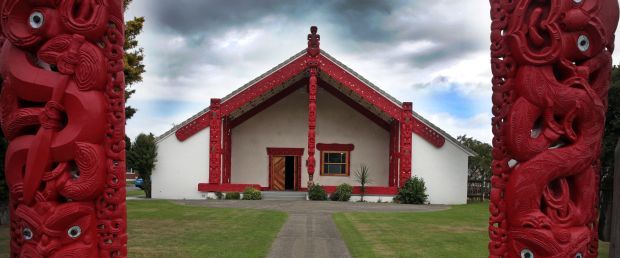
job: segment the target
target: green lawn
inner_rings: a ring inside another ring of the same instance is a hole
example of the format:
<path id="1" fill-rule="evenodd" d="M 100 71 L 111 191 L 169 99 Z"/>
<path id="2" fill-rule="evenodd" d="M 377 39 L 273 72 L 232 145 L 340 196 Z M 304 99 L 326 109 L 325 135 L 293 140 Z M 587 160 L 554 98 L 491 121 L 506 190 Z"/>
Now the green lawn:
<path id="1" fill-rule="evenodd" d="M 488 257 L 487 247 L 488 239 L 487 229 L 488 211 L 488 203 L 479 203 L 466 205 L 455 206 L 449 210 L 436 212 L 414 213 L 337 213 L 332 216 L 353 257 Z M 599 249 L 600 253 L 599 257 L 608 257 L 608 243 L 602 243 Z"/>
<path id="2" fill-rule="evenodd" d="M 144 191 L 140 189 L 135 189 L 137 190 L 130 190 L 126 192 L 126 196 L 129 197 L 145 197 L 145 193 Z"/>
<path id="3" fill-rule="evenodd" d="M 285 212 L 232 209 L 225 209 L 178 205 L 168 201 L 146 200 L 142 201 L 127 201 L 128 213 L 128 232 L 129 236 L 128 245 L 129 257 L 265 257 L 272 243 L 287 217 Z M 0 257 L 8 253 L 8 226 L 0 226 Z"/>
<path id="4" fill-rule="evenodd" d="M 287 217 L 285 212 L 232 209 L 219 209 L 202 207 L 177 205 L 167 201 L 127 201 L 129 225 L 128 229 L 129 239 L 128 245 L 129 257 L 265 257 L 272 243 Z"/>

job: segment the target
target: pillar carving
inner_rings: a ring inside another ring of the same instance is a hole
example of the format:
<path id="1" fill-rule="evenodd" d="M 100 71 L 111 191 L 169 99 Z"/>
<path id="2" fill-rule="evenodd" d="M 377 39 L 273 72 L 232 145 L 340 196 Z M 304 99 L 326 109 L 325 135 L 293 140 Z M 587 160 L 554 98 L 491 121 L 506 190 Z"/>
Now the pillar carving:
<path id="1" fill-rule="evenodd" d="M 491 54 L 493 93 L 493 141 L 492 186 L 490 204 L 489 234 L 490 238 L 489 249 L 490 257 L 597 257 L 597 222 L 599 159 L 606 109 L 615 29 L 618 21 L 618 2 L 614 0 L 516 1 L 491 0 Z"/>
<path id="2" fill-rule="evenodd" d="M 2 80 L 0 99 L 0 117 L 3 133 L 10 142 L 6 153 L 5 174 L 9 189 L 10 229 L 10 257 L 126 257 L 125 154 L 125 135 L 123 54 L 124 32 L 122 0 L 101 0 L 82 4 L 77 1 L 42 1 L 6 0 L 0 2 L 0 73 Z"/>
<path id="3" fill-rule="evenodd" d="M 210 111 L 211 115 L 210 120 L 210 129 L 209 168 L 209 184 L 221 184 L 221 166 L 222 150 L 221 146 L 222 130 L 222 120 L 220 114 L 220 104 L 221 100 L 216 98 L 211 99 Z"/>
<path id="4" fill-rule="evenodd" d="M 411 164 L 412 154 L 412 141 L 413 125 L 412 102 L 404 102 L 402 105 L 402 118 L 400 122 L 400 150 L 399 154 L 400 158 L 399 165 L 399 187 L 402 187 L 411 176 L 412 174 Z"/>

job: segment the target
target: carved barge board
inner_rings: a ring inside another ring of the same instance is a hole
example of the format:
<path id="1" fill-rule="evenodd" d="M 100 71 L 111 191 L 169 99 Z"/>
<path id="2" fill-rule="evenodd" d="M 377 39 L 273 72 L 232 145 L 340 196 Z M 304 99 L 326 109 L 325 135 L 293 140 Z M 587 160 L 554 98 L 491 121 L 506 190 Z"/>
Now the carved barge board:
<path id="1" fill-rule="evenodd" d="M 1 35 L 0 40 L 0 73 L 2 80 L 0 99 L 0 118 L 3 132 L 10 142 L 6 156 L 5 173 L 10 192 L 10 257 L 126 257 L 125 154 L 125 135 L 123 54 L 124 32 L 122 0 L 100 0 L 82 4 L 78 1 L 4 0 L 0 2 Z"/>
<path id="2" fill-rule="evenodd" d="M 491 0 L 491 59 L 493 78 L 492 113 L 493 146 L 492 181 L 489 227 L 489 257 L 597 257 L 597 222 L 599 159 L 607 102 L 614 34 L 618 20 L 618 2 L 614 0 L 561 0 L 539 1 L 521 0 L 515 1 Z"/>

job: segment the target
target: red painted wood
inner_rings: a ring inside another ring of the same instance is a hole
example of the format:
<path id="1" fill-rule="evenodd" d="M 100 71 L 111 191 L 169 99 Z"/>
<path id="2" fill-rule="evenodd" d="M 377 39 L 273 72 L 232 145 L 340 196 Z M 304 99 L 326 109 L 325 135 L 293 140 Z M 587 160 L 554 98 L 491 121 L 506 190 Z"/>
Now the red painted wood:
<path id="1" fill-rule="evenodd" d="M 354 144 L 346 144 L 328 143 L 330 144 L 324 143 L 318 143 L 316 146 L 317 149 L 321 151 L 353 151 L 354 149 Z"/>
<path id="2" fill-rule="evenodd" d="M 303 155 L 303 152 L 302 155 L 296 156 L 295 159 L 295 163 L 296 168 L 295 175 L 295 189 L 296 191 L 300 189 L 301 187 L 301 159 Z"/>
<path id="3" fill-rule="evenodd" d="M 208 127 L 209 127 L 210 121 L 211 115 L 212 117 L 210 110 L 201 116 L 189 122 L 189 123 L 178 129 L 175 133 L 176 136 L 179 141 L 184 141 L 198 132 Z"/>
<path id="4" fill-rule="evenodd" d="M 391 123 L 390 130 L 389 156 L 389 173 L 388 182 L 389 186 L 398 186 L 398 176 L 397 178 L 398 170 L 398 165 L 399 157 L 398 152 L 399 142 L 399 122 L 395 120 Z"/>
<path id="5" fill-rule="evenodd" d="M 433 145 L 438 148 L 440 148 L 444 145 L 445 141 L 445 137 L 438 132 L 433 129 L 412 116 L 411 118 L 413 121 L 413 132 L 415 133 Z"/>
<path id="6" fill-rule="evenodd" d="M 326 82 L 319 80 L 319 86 L 324 89 L 329 93 L 361 114 L 382 128 L 389 131 L 390 128 L 389 123 L 384 120 L 364 107 L 360 104 L 344 94 L 337 89 L 330 85 Z"/>
<path id="7" fill-rule="evenodd" d="M 223 124 L 223 139 L 222 143 L 223 147 L 223 160 L 222 183 L 231 183 L 231 168 L 232 162 L 231 158 L 232 148 L 232 131 L 231 124 L 230 120 L 226 117 Z"/>
<path id="8" fill-rule="evenodd" d="M 396 187 L 382 186 L 366 186 L 366 189 L 365 194 L 368 195 L 394 195 L 398 194 L 398 188 Z M 336 191 L 336 186 L 325 186 L 321 185 L 325 190 L 328 194 L 330 194 Z M 360 194 L 362 189 L 358 186 L 353 186 L 353 190 L 352 193 L 355 194 Z M 302 188 L 301 191 L 303 191 L 307 192 L 307 188 Z"/>
<path id="9" fill-rule="evenodd" d="M 255 98 L 293 78 L 308 69 L 312 75 L 312 67 L 316 73 L 320 70 L 352 91 L 387 114 L 393 119 L 400 121 L 404 120 L 399 106 L 353 75 L 324 56 L 320 54 L 319 45 L 320 35 L 310 33 L 309 38 L 317 42 L 309 43 L 317 49 L 308 49 L 307 55 L 302 56 L 267 76 L 221 104 L 221 116 L 225 116 L 233 112 Z M 390 130 L 389 124 L 377 116 L 326 83 L 321 83 L 321 87 L 341 100 L 386 130 Z M 209 126 L 211 116 L 209 111 L 175 131 L 178 141 L 183 141 L 203 129 Z M 438 132 L 414 118 L 413 132 L 417 134 L 438 148 L 442 147 L 446 139 Z M 263 105 L 260 105 L 236 119 L 231 127 L 233 128 L 285 96 L 280 95 L 275 99 L 271 100 Z"/>
<path id="10" fill-rule="evenodd" d="M 412 106 L 412 102 L 404 102 L 402 106 L 402 117 L 404 118 L 400 123 L 400 154 L 399 160 L 400 158 L 399 166 L 400 170 L 399 187 L 402 187 L 411 176 L 412 174 L 411 168 L 412 150 L 412 135 L 413 125 Z"/>
<path id="11" fill-rule="evenodd" d="M 268 147 L 267 150 L 267 154 L 273 156 L 277 155 L 278 156 L 303 156 L 304 150 L 304 148 L 286 148 Z"/>
<path id="12" fill-rule="evenodd" d="M 354 76 L 327 58 L 322 55 L 318 57 L 319 67 L 320 70 L 335 80 L 341 83 L 356 94 L 372 104 L 393 118 L 398 120 L 402 120 L 400 107 Z"/>
<path id="13" fill-rule="evenodd" d="M 222 154 L 221 149 L 221 128 L 222 120 L 220 114 L 220 99 L 211 99 L 211 104 L 210 108 L 211 112 L 210 123 L 210 133 L 209 164 L 209 184 L 217 184 L 221 183 L 221 158 Z"/>
<path id="14" fill-rule="evenodd" d="M 308 90 L 309 94 L 308 121 L 308 155 L 306 164 L 309 177 L 308 184 L 309 186 L 313 184 L 313 176 L 315 171 L 316 161 L 314 156 L 315 152 L 316 132 L 316 99 L 318 83 L 317 81 L 318 67 L 317 58 L 320 52 L 320 35 L 317 34 L 317 27 L 312 25 L 310 34 L 308 34 L 308 46 L 307 50 L 308 56 L 307 67 L 310 74 Z"/>
<path id="15" fill-rule="evenodd" d="M 224 116 L 228 115 L 244 105 L 244 104 L 291 79 L 297 75 L 305 71 L 307 62 L 305 56 L 301 56 L 290 63 L 255 83 L 251 86 L 229 99 L 222 103 L 221 108 L 221 115 Z M 179 141 L 183 141 L 200 131 L 208 127 L 209 123 L 210 112 L 208 112 L 195 119 L 186 125 L 178 129 L 175 133 Z"/>
<path id="16" fill-rule="evenodd" d="M 263 189 L 260 185 L 256 184 L 217 184 L 203 183 L 199 183 L 198 186 L 198 191 L 203 192 L 243 192 L 247 187 L 251 187 L 258 190 L 262 190 Z"/>
<path id="17" fill-rule="evenodd" d="M 0 0 L 0 75 L 2 79 L 0 97 L 0 125 L 9 143 L 4 164 L 4 174 L 6 178 L 10 227 L 2 237 L 10 237 L 10 244 L 4 243 L 2 257 L 127 257 L 126 213 L 125 112 L 123 57 L 124 35 L 123 0 L 75 1 Z"/>
<path id="18" fill-rule="evenodd" d="M 234 128 L 241 124 L 262 111 L 288 96 L 292 93 L 305 85 L 305 80 L 301 80 L 281 91 L 270 98 L 257 105 L 257 106 L 246 112 L 231 121 L 231 128 Z"/>
<path id="19" fill-rule="evenodd" d="M 490 203 L 489 234 L 489 256 L 493 258 L 508 257 L 598 257 L 598 222 L 600 158 L 612 64 L 611 58 L 614 47 L 614 33 L 617 29 L 619 8 L 617 0 L 515 1 L 491 0 L 491 32 L 492 110 L 493 153 Z"/>

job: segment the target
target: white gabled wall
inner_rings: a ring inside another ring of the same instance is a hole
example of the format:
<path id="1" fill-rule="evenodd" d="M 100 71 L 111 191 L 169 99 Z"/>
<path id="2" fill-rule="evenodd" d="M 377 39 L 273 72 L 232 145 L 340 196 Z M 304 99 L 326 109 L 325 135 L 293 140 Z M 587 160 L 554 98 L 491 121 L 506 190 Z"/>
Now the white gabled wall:
<path id="1" fill-rule="evenodd" d="M 307 157 L 308 101 L 308 94 L 306 88 L 301 88 L 243 123 L 232 130 L 232 160 L 231 183 L 259 184 L 264 187 L 268 187 L 268 157 L 266 147 L 291 148 L 304 148 L 304 156 L 302 157 L 301 186 L 307 187 L 308 176 L 305 164 Z M 323 89 L 319 88 L 317 96 L 317 114 L 316 143 L 327 143 L 354 144 L 355 148 L 351 153 L 351 176 L 320 176 L 320 150 L 315 152 L 316 166 L 314 180 L 322 185 L 337 185 L 343 183 L 358 185 L 354 180 L 354 171 L 358 169 L 361 164 L 365 164 L 369 167 L 372 183 L 368 185 L 387 186 L 388 182 L 389 152 L 389 132 L 385 130 Z"/>
<path id="2" fill-rule="evenodd" d="M 464 151 L 453 143 L 447 140 L 441 148 L 437 148 L 414 133 L 412 139 L 412 174 L 423 178 L 426 185 L 430 203 L 435 204 L 465 204 L 467 201 L 467 178 L 468 156 Z"/>
<path id="3" fill-rule="evenodd" d="M 181 143 L 174 134 L 169 135 L 158 142 L 158 154 L 156 166 L 152 174 L 152 197 L 166 199 L 204 199 L 201 192 L 197 190 L 198 183 L 204 183 L 208 182 L 209 158 L 209 128 L 205 128 Z"/>

